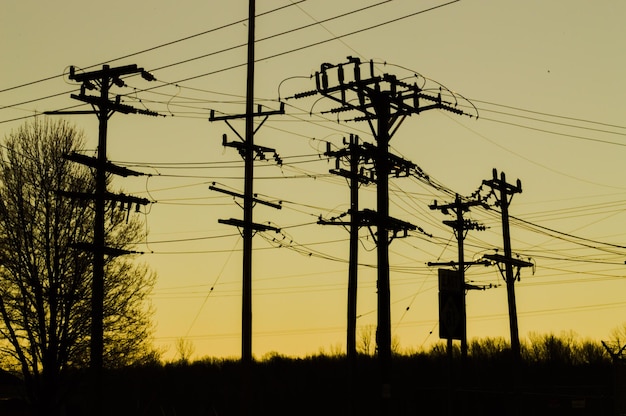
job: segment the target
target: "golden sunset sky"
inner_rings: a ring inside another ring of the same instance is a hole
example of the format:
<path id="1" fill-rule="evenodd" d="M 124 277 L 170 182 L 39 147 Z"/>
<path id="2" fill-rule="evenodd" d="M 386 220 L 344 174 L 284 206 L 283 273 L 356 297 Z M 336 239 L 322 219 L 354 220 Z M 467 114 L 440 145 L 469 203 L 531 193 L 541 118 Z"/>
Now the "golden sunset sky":
<path id="1" fill-rule="evenodd" d="M 616 0 L 490 1 L 263 0 L 257 2 L 255 100 L 267 110 L 279 109 L 279 98 L 286 102 L 286 115 L 270 117 L 257 132 L 254 143 L 275 149 L 284 162 L 279 167 L 271 157 L 255 164 L 255 191 L 261 199 L 282 203 L 281 211 L 258 204 L 253 220 L 280 228 L 281 233 L 261 232 L 254 237 L 253 270 L 253 353 L 259 358 L 271 351 L 294 356 L 345 349 L 348 231 L 340 227 L 317 225 L 317 219 L 338 216 L 349 208 L 349 188 L 344 179 L 327 174 L 334 164 L 323 156 L 328 142 L 337 150 L 351 133 L 373 143 L 367 123 L 338 121 L 336 115 L 323 113 L 334 105 L 318 97 L 285 101 L 285 97 L 315 88 L 312 76 L 323 63 L 339 64 L 351 56 L 374 62 L 375 70 L 431 88 L 455 92 L 463 109 L 473 114 L 476 106 L 479 119 L 433 110 L 406 119 L 391 141 L 392 151 L 422 168 L 439 188 L 414 178 L 391 179 L 390 214 L 424 229 L 393 241 L 390 248 L 392 334 L 404 351 L 417 350 L 438 342 L 437 269 L 426 263 L 456 260 L 457 248 L 452 229 L 441 223 L 451 218 L 427 207 L 434 201 L 453 202 L 448 190 L 467 197 L 498 169 L 513 184 L 519 177 L 524 192 L 514 195 L 510 208 L 513 252 L 536 266 L 523 270 L 516 288 L 520 336 L 574 331 L 579 337 L 601 340 L 626 321 L 626 112 L 625 3 Z M 147 241 L 137 242 L 138 261 L 148 264 L 159 276 L 151 301 L 155 311 L 155 345 L 173 359 L 176 339 L 186 339 L 195 347 L 195 356 L 236 357 L 240 355 L 242 240 L 235 227 L 218 223 L 218 219 L 242 218 L 242 211 L 233 197 L 209 190 L 211 183 L 234 192 L 243 192 L 243 163 L 235 149 L 222 147 L 222 134 L 236 142 L 236 134 L 223 122 L 208 122 L 211 109 L 218 114 L 244 113 L 248 0 L 108 1 L 105 5 L 73 0 L 44 2 L 7 0 L 0 14 L 0 133 L 2 137 L 43 111 L 90 108 L 69 97 L 80 87 L 68 78 L 69 65 L 86 72 L 102 67 L 135 64 L 151 72 L 158 80 L 150 83 L 137 76 L 125 79 L 127 87 L 114 89 L 128 105 L 159 112 L 163 117 L 115 114 L 109 121 L 108 158 L 149 175 L 135 179 L 116 178 L 113 188 L 156 201 L 141 212 L 149 232 Z M 497 267 L 471 267 L 466 278 L 476 284 L 500 287 L 467 293 L 468 338 L 509 337 L 506 290 Z M 361 230 L 358 306 L 360 331 L 376 325 L 376 250 L 368 229 Z M 466 260 L 476 260 L 503 247 L 499 212 L 473 208 L 467 217 L 487 225 L 487 231 L 470 231 L 465 241 Z M 95 154 L 99 125 L 94 115 L 66 116 L 88 136 L 88 154 Z M 375 186 L 361 188 L 362 208 L 375 209 Z M 233 121 L 231 125 L 243 135 L 243 122 Z"/>

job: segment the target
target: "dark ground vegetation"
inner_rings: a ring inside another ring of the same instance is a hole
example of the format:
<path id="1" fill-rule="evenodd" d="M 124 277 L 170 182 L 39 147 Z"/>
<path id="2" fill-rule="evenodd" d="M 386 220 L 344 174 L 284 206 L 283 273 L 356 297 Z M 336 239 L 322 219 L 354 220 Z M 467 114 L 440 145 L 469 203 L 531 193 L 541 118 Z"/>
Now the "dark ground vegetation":
<path id="1" fill-rule="evenodd" d="M 502 342 L 488 340 L 470 344 L 470 356 L 463 362 L 457 348 L 451 361 L 444 346 L 438 346 L 426 353 L 394 355 L 393 365 L 392 396 L 392 415 L 615 415 L 623 392 L 616 369 L 620 367 L 596 344 L 579 344 L 571 345 L 559 338 L 548 336 L 532 347 L 525 347 L 523 361 L 516 365 Z M 305 358 L 292 358 L 271 354 L 252 364 L 250 371 L 250 415 L 378 415 L 379 400 L 378 363 L 375 356 L 359 355 L 352 377 L 346 356 L 321 354 Z M 191 362 L 155 363 L 106 371 L 105 383 L 105 415 L 153 415 L 168 416 L 197 415 L 240 415 L 243 397 L 242 391 L 243 367 L 237 360 L 207 359 Z M 67 380 L 64 412 L 68 415 L 88 414 L 89 396 L 82 372 L 76 372 Z"/>

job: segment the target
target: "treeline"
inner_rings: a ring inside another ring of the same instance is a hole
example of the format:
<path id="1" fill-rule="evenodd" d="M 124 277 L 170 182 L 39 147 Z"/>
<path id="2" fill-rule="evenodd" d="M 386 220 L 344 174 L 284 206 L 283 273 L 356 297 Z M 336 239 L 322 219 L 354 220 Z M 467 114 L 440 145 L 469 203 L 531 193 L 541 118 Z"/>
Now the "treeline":
<path id="1" fill-rule="evenodd" d="M 398 353 L 394 355 L 392 371 L 392 415 L 518 415 L 616 415 L 616 366 L 601 344 L 590 341 L 579 341 L 575 337 L 547 335 L 533 337 L 524 345 L 522 361 L 516 363 L 509 354 L 508 343 L 501 339 L 487 339 L 470 341 L 468 358 L 463 360 L 456 344 L 450 357 L 444 343 L 438 344 L 427 351 Z M 253 363 L 247 370 L 238 360 L 207 358 L 190 361 L 185 359 L 165 363 L 157 361 L 147 364 L 110 370 L 105 373 L 105 414 L 178 416 L 183 415 L 239 415 L 245 402 L 254 415 L 379 415 L 380 390 L 378 361 L 374 355 L 360 354 L 353 366 L 342 353 L 318 353 L 302 358 L 287 357 L 276 353 L 269 354 Z M 79 372 L 67 384 L 64 411 L 66 415 L 83 414 L 89 407 L 89 391 Z"/>

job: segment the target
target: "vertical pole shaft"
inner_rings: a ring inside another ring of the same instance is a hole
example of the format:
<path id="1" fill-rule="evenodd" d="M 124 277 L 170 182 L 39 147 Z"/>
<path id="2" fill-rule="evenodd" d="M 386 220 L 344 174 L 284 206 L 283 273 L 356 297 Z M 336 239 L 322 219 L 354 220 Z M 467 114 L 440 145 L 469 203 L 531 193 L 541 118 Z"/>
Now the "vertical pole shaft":
<path id="1" fill-rule="evenodd" d="M 244 224 L 243 231 L 242 310 L 242 376 L 240 414 L 244 416 L 250 414 L 251 405 L 252 373 L 252 250 L 253 228 L 253 190 L 254 156 L 254 76 L 255 46 L 255 0 L 249 0 L 248 33 L 247 62 L 246 113 L 245 123 L 244 186 L 243 217 Z"/>
<path id="2" fill-rule="evenodd" d="M 377 343 L 381 382 L 381 415 L 388 415 L 390 411 L 391 393 L 391 326 L 390 303 L 389 248 L 389 232 L 388 228 L 389 208 L 389 186 L 388 182 L 390 169 L 388 160 L 390 107 L 386 99 L 378 96 L 377 115 L 378 126 L 377 131 L 376 173 L 377 177 L 377 260 L 378 274 L 377 278 L 378 312 Z"/>
<path id="3" fill-rule="evenodd" d="M 510 237 L 509 218 L 508 209 L 509 203 L 507 187 L 504 171 L 502 172 L 500 182 L 500 202 L 502 218 L 503 238 L 505 261 L 505 269 L 508 303 L 510 326 L 511 348 L 514 359 L 519 359 L 521 356 L 517 316 L 515 292 L 514 285 L 515 281 L 512 262 L 512 253 Z"/>
<path id="4" fill-rule="evenodd" d="M 243 242 L 243 274 L 242 297 L 242 361 L 247 362 L 252 361 L 252 241 L 253 231 L 252 227 L 253 221 L 253 175 L 254 153 L 254 128 L 253 121 L 254 113 L 254 78 L 255 42 L 255 0 L 249 0 L 248 42 L 247 80 L 246 103 L 245 139 L 244 194 L 243 221 L 244 219 Z"/>
<path id="5" fill-rule="evenodd" d="M 465 228 L 463 210 L 464 212 L 464 206 L 458 193 L 455 198 L 455 205 L 457 216 L 457 224 L 455 228 L 457 232 L 458 260 L 458 269 L 459 287 L 462 292 L 462 299 L 461 322 L 462 326 L 461 349 L 461 353 L 462 359 L 467 358 L 468 349 L 467 344 L 466 315 L 465 283 L 464 245 L 464 232 Z"/>
<path id="6" fill-rule="evenodd" d="M 105 72 L 110 68 L 105 64 L 103 68 L 105 74 L 101 81 L 101 102 L 98 110 L 99 126 L 99 132 L 97 160 L 95 198 L 94 239 L 93 247 L 94 251 L 93 263 L 91 332 L 90 349 L 90 364 L 93 380 L 93 414 L 102 414 L 102 397 L 103 347 L 103 314 L 104 292 L 104 258 L 105 236 L 105 213 L 107 142 L 109 86 L 110 81 Z"/>
<path id="7" fill-rule="evenodd" d="M 353 362 L 356 358 L 356 329 L 357 311 L 358 247 L 359 239 L 358 235 L 359 231 L 359 220 L 358 216 L 359 204 L 359 196 L 358 192 L 359 186 L 358 174 L 359 160 L 358 136 L 350 135 L 350 168 L 351 172 L 350 177 L 350 232 L 349 255 L 348 288 L 347 312 L 348 316 L 347 329 L 347 355 L 350 362 Z"/>
<path id="8" fill-rule="evenodd" d="M 359 209 L 359 185 L 358 170 L 360 158 L 359 144 L 358 136 L 350 135 L 350 142 L 350 227 L 349 260 L 348 282 L 347 317 L 347 350 L 351 414 L 355 416 L 356 391 L 355 380 L 357 354 L 356 345 L 357 298 L 358 278 L 358 251 L 360 222 L 358 213 Z"/>

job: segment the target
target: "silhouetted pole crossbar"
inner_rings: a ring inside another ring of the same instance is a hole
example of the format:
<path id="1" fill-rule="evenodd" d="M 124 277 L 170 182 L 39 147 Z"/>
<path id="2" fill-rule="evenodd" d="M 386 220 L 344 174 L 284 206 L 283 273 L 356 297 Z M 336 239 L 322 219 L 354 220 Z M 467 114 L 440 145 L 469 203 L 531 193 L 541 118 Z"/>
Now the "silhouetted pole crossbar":
<path id="1" fill-rule="evenodd" d="M 434 95 L 427 93 L 415 84 L 408 84 L 389 74 L 375 75 L 373 60 L 369 62 L 369 78 L 363 78 L 361 72 L 361 62 L 359 58 L 348 57 L 348 62 L 336 65 L 324 63 L 315 75 L 316 88 L 312 91 L 296 94 L 291 98 L 301 98 L 318 94 L 338 103 L 339 107 L 331 109 L 327 113 L 342 113 L 352 111 L 360 112 L 363 116 L 355 117 L 352 121 L 367 121 L 377 143 L 376 149 L 373 159 L 376 172 L 377 198 L 375 218 L 378 272 L 377 283 L 378 308 L 377 313 L 378 324 L 376 334 L 381 386 L 381 414 L 386 415 L 391 412 L 391 324 L 390 301 L 389 260 L 389 233 L 394 229 L 389 217 L 389 175 L 393 173 L 394 164 L 389 159 L 389 142 L 399 127 L 407 116 L 432 109 L 442 109 L 458 114 L 465 114 L 454 105 L 443 100 L 440 94 Z"/>
<path id="2" fill-rule="evenodd" d="M 121 77 L 138 73 L 146 80 L 151 81 L 156 80 L 151 74 L 136 65 L 129 65 L 112 68 L 108 65 L 103 65 L 102 69 L 90 72 L 76 73 L 75 68 L 70 66 L 69 79 L 82 83 L 79 94 L 71 94 L 71 98 L 87 103 L 93 107 L 93 111 L 52 111 L 45 114 L 95 114 L 99 121 L 98 150 L 96 159 L 75 153 L 64 157 L 95 169 L 95 193 L 91 195 L 72 195 L 94 200 L 95 210 L 93 244 L 88 246 L 83 245 L 79 247 L 93 253 L 93 263 L 90 360 L 90 364 L 93 380 L 93 415 L 102 414 L 102 379 L 104 342 L 103 319 L 105 255 L 116 256 L 135 252 L 106 247 L 105 214 L 106 202 L 111 200 L 125 204 L 129 209 L 132 204 L 143 205 L 148 204 L 148 200 L 125 195 L 116 195 L 106 192 L 107 173 L 125 176 L 137 176 L 141 173 L 114 165 L 107 160 L 107 138 L 108 120 L 116 112 L 127 114 L 140 114 L 157 116 L 158 113 L 146 110 L 138 109 L 120 102 L 120 95 L 112 102 L 109 97 L 110 90 L 113 85 L 120 87 L 126 86 Z M 85 91 L 99 89 L 99 96 L 89 95 Z"/>

